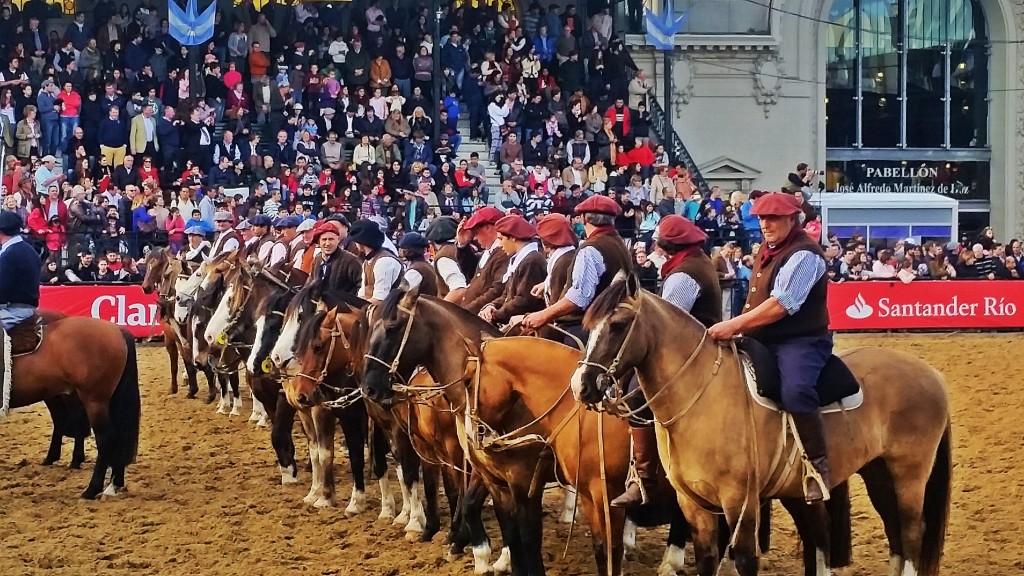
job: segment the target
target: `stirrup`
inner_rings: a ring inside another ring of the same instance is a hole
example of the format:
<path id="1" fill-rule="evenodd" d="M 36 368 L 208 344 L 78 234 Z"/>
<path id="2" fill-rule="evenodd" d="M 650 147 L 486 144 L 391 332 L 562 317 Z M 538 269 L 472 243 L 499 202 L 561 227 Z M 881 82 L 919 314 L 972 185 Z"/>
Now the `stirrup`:
<path id="1" fill-rule="evenodd" d="M 805 452 L 801 455 L 804 468 L 804 472 L 802 480 L 802 486 L 805 502 L 810 503 L 812 502 L 807 498 L 811 481 L 816 482 L 819 487 L 822 494 L 821 502 L 826 502 L 830 500 L 830 492 L 820 473 L 813 465 Z"/>
<path id="2" fill-rule="evenodd" d="M 647 505 L 650 501 L 649 496 L 643 480 L 639 474 L 635 458 L 633 458 L 630 463 L 629 469 L 627 474 L 627 478 L 624 485 L 627 490 L 631 484 L 636 484 L 641 493 L 641 505 Z"/>

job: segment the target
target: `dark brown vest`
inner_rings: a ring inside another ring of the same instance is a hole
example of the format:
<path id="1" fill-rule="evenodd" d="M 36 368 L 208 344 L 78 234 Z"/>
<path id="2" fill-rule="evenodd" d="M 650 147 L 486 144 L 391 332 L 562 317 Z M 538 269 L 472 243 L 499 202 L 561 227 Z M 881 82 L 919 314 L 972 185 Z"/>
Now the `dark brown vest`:
<path id="1" fill-rule="evenodd" d="M 546 275 L 546 267 L 543 255 L 538 251 L 526 255 L 505 284 L 503 293 L 490 303 L 496 308 L 492 319 L 493 323 L 504 324 L 509 322 L 513 316 L 539 311 L 544 308 L 544 301 L 531 295 L 532 288 L 543 281 Z"/>
<path id="2" fill-rule="evenodd" d="M 488 303 L 502 293 L 503 287 L 501 280 L 510 261 L 510 257 L 499 248 L 495 248 L 490 255 L 484 266 L 480 267 L 469 283 L 462 302 L 462 307 L 476 314 Z"/>
<path id="3" fill-rule="evenodd" d="M 605 270 L 599 279 L 595 292 L 595 297 L 603 292 L 611 283 L 620 271 L 629 272 L 632 268 L 630 255 L 621 236 L 617 234 L 603 234 L 599 236 L 587 239 L 580 245 L 580 249 L 574 252 L 567 279 L 561 293 L 561 297 L 565 296 L 571 286 L 571 271 L 574 266 L 576 258 L 584 247 L 592 246 L 600 252 L 605 264 Z M 583 312 L 569 315 L 561 319 L 562 323 L 582 320 Z"/>
<path id="4" fill-rule="evenodd" d="M 442 298 L 446 297 L 450 291 L 441 274 L 436 265 L 437 261 L 442 258 L 449 258 L 458 265 L 458 248 L 453 244 L 445 244 L 435 253 L 432 266 L 437 283 L 437 295 Z"/>
<path id="5" fill-rule="evenodd" d="M 371 299 L 373 287 L 375 285 L 374 268 L 376 262 L 382 258 L 389 258 L 399 260 L 396 256 L 386 249 L 381 249 L 377 251 L 363 263 L 363 274 L 364 280 L 361 292 L 359 296 L 367 300 Z M 402 278 L 400 274 L 390 287 L 390 291 L 395 289 L 400 285 Z"/>
<path id="6" fill-rule="evenodd" d="M 548 294 L 544 295 L 547 300 L 557 295 L 563 295 L 567 290 L 567 286 L 571 279 L 571 275 L 572 265 L 574 261 L 576 250 L 574 249 L 567 252 L 560 257 L 555 264 L 550 273 Z M 554 302 L 547 302 L 548 306 Z"/>
<path id="7" fill-rule="evenodd" d="M 411 263 L 407 268 L 418 272 L 422 278 L 420 285 L 420 295 L 437 296 L 439 292 L 439 286 L 444 282 L 440 282 L 437 273 L 432 265 L 424 260 L 418 260 Z"/>
<path id="8" fill-rule="evenodd" d="M 258 256 L 259 253 L 262 246 L 275 241 L 275 240 L 272 234 L 268 232 L 262 236 L 248 249 L 247 256 Z"/>
<path id="9" fill-rule="evenodd" d="M 234 238 L 238 243 L 240 247 L 244 245 L 242 239 L 235 230 L 229 229 L 217 237 L 211 249 L 210 253 L 211 257 L 215 257 L 221 254 L 223 250 L 223 247 L 229 239 Z"/>
<path id="10" fill-rule="evenodd" d="M 708 256 L 702 250 L 698 255 L 687 257 L 668 272 L 665 279 L 674 274 L 682 272 L 693 278 L 700 288 L 700 292 L 689 313 L 707 328 L 722 320 L 722 292 L 715 267 Z"/>
<path id="11" fill-rule="evenodd" d="M 774 323 L 764 327 L 748 331 L 746 335 L 754 338 L 766 344 L 773 344 L 785 339 L 804 336 L 819 336 L 827 334 L 829 323 L 829 316 L 826 303 L 828 282 L 827 274 L 823 274 L 811 289 L 807 299 L 795 314 L 788 315 Z M 824 259 L 823 249 L 809 236 L 802 234 L 799 239 L 786 248 L 763 268 L 758 258 L 751 276 L 750 289 L 744 308 L 744 312 L 754 309 L 769 298 L 779 271 L 796 251 L 807 250 Z"/>

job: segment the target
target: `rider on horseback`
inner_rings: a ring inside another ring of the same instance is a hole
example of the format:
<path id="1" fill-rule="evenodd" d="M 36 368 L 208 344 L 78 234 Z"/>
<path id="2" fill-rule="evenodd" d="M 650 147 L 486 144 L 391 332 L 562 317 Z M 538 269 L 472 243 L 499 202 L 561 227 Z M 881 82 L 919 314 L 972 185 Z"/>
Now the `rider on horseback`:
<path id="1" fill-rule="evenodd" d="M 752 275 L 750 290 L 743 314 L 712 326 L 708 333 L 717 340 L 727 340 L 741 333 L 763 342 L 776 357 L 782 388 L 782 408 L 792 415 L 807 458 L 815 470 L 807 483 L 805 497 L 808 502 L 827 500 L 830 483 L 823 421 L 820 414 L 816 382 L 832 352 L 833 342 L 828 327 L 826 264 L 821 246 L 803 231 L 800 219 L 802 205 L 793 195 L 779 193 L 763 196 L 755 203 L 751 213 L 759 217 L 765 243 L 761 248 Z"/>
<path id="2" fill-rule="evenodd" d="M 39 304 L 40 293 L 39 284 L 41 269 L 41 260 L 36 250 L 20 236 L 23 225 L 22 219 L 15 212 L 0 212 L 0 324 L 5 334 L 18 324 L 32 317 Z"/>

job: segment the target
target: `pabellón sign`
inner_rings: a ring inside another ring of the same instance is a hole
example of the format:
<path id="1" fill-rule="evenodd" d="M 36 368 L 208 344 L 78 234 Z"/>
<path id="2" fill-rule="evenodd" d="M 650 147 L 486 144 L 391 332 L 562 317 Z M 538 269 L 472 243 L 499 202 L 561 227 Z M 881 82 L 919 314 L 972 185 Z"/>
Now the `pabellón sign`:
<path id="1" fill-rule="evenodd" d="M 987 162 L 967 161 L 863 161 L 851 160 L 843 161 L 831 160 L 826 163 L 827 170 L 825 180 L 826 191 L 836 193 L 896 194 L 905 193 L 933 193 L 959 200 L 989 200 L 989 168 Z"/>

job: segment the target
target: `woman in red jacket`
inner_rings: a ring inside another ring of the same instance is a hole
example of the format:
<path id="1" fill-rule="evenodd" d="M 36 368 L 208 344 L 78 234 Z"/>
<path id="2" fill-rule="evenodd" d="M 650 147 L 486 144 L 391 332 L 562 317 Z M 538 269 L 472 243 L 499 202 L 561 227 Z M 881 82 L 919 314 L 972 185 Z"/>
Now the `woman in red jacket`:
<path id="1" fill-rule="evenodd" d="M 185 241 L 185 221 L 182 217 L 177 207 L 170 207 L 169 214 L 164 224 L 165 229 L 168 234 L 168 241 L 172 254 L 176 254 L 184 247 Z"/>

